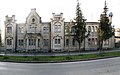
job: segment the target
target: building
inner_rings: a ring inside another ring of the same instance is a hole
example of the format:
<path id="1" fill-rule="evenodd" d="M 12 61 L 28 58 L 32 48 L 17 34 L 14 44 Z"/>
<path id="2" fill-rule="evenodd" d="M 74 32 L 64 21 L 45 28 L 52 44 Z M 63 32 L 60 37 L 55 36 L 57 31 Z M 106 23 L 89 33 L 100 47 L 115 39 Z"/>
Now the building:
<path id="1" fill-rule="evenodd" d="M 115 31 L 115 43 L 119 43 L 120 41 L 120 28 L 116 28 Z"/>
<path id="2" fill-rule="evenodd" d="M 10 17 L 6 16 L 5 27 L 5 49 L 8 51 L 27 51 L 25 52 L 32 51 L 44 51 L 48 50 L 57 51 L 64 51 L 70 49 L 68 50 L 74 51 L 72 50 L 77 50 L 79 49 L 77 41 L 76 41 L 72 35 L 69 37 L 68 38 L 66 30 L 68 23 L 70 24 L 71 35 L 72 34 L 74 33 L 73 23 L 72 22 L 65 22 L 63 17 L 63 13 L 58 14 L 52 13 L 53 17 L 52 17 L 50 22 L 42 22 L 41 18 L 36 11 L 36 10 L 37 9 L 33 8 L 30 13 L 26 19 L 25 23 L 16 23 L 15 16 L 16 15 L 12 15 L 12 17 Z M 90 34 L 91 35 L 87 38 L 85 38 L 85 41 L 83 43 L 81 48 L 85 47 L 86 50 L 91 49 L 97 49 L 98 47 L 98 42 L 97 44 L 98 39 L 97 32 L 97 28 L 99 24 L 99 22 L 87 22 L 86 25 L 86 29 L 91 31 Z M 110 39 L 104 42 L 103 47 L 112 48 L 114 47 L 114 42 L 113 38 L 110 38 Z"/>

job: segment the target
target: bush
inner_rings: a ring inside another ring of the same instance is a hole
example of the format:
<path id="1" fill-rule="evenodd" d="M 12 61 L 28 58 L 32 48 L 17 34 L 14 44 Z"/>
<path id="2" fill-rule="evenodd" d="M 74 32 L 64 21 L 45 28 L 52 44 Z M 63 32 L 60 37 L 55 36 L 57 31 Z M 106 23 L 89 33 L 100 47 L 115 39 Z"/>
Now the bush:
<path id="1" fill-rule="evenodd" d="M 72 57 L 68 56 L 67 55 L 66 60 L 72 60 Z"/>
<path id="2" fill-rule="evenodd" d="M 3 59 L 4 60 L 10 59 L 9 58 L 8 56 L 4 56 Z"/>

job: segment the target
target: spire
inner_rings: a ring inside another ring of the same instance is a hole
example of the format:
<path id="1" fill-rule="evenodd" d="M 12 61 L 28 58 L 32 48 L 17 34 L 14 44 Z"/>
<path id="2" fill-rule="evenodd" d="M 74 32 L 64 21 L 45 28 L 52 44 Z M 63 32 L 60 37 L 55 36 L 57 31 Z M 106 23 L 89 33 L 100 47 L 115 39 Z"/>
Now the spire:
<path id="1" fill-rule="evenodd" d="M 106 0 L 105 1 L 104 8 L 104 12 L 106 18 L 108 9 L 107 7 Z"/>

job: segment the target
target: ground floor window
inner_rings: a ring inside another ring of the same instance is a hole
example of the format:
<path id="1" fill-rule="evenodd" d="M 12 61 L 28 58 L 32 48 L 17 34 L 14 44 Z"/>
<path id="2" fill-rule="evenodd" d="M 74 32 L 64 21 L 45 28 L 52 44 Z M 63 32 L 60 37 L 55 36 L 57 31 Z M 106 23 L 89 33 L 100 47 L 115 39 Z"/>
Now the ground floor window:
<path id="1" fill-rule="evenodd" d="M 69 39 L 66 39 L 66 46 L 70 45 L 69 44 Z"/>
<path id="2" fill-rule="evenodd" d="M 29 39 L 29 45 L 31 46 L 32 45 L 36 45 L 36 39 Z"/>
<path id="3" fill-rule="evenodd" d="M 49 44 L 48 40 L 49 39 L 44 39 L 44 46 L 48 46 L 48 42 Z"/>
<path id="4" fill-rule="evenodd" d="M 60 44 L 61 43 L 61 39 L 55 39 L 55 44 Z"/>
<path id="5" fill-rule="evenodd" d="M 7 45 L 12 45 L 12 39 L 7 39 Z"/>
<path id="6" fill-rule="evenodd" d="M 24 43 L 23 39 L 19 39 L 18 42 L 21 47 L 22 45 L 23 47 Z"/>
<path id="7" fill-rule="evenodd" d="M 105 40 L 107 41 L 104 41 L 104 45 L 109 45 L 109 40 Z"/>
<path id="8" fill-rule="evenodd" d="M 72 41 L 72 45 L 75 46 L 75 39 L 73 37 Z"/>
<path id="9" fill-rule="evenodd" d="M 40 39 L 38 39 L 38 47 L 40 47 Z"/>

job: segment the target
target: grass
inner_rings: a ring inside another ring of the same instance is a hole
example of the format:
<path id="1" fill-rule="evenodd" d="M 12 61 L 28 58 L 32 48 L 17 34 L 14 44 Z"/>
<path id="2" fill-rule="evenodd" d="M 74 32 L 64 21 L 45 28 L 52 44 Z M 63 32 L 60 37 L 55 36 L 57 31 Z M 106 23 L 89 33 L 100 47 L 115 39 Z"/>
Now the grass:
<path id="1" fill-rule="evenodd" d="M 101 54 L 103 55 L 95 54 L 86 54 L 78 55 L 64 56 L 0 56 L 0 61 L 5 61 L 20 62 L 56 62 L 69 61 L 73 61 L 84 60 L 97 59 L 102 58 L 113 57 L 120 56 L 120 52 L 110 52 L 106 53 Z"/>

